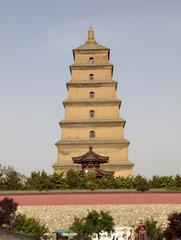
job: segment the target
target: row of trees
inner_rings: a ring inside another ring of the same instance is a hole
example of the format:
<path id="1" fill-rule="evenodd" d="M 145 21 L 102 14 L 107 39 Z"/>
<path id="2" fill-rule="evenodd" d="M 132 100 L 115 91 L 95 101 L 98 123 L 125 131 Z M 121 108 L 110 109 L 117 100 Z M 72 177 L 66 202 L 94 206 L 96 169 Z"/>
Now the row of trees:
<path id="1" fill-rule="evenodd" d="M 157 188 L 169 190 L 181 190 L 181 175 L 171 176 L 154 176 L 150 179 L 146 179 L 146 178 L 140 175 L 129 177 L 108 177 L 96 178 L 94 173 L 88 173 L 86 177 L 80 176 L 78 172 L 73 171 L 72 169 L 67 172 L 67 174 L 59 173 L 55 173 L 48 175 L 45 171 L 39 172 L 32 172 L 30 177 L 26 177 L 18 173 L 12 168 L 7 168 L 5 172 L 0 170 L 0 190 L 45 190 L 68 189 L 92 189 L 90 190 L 99 189 L 136 189 L 139 191 L 146 191 L 153 188 Z"/>
<path id="2" fill-rule="evenodd" d="M 38 238 L 44 236 L 48 231 L 48 229 L 44 225 L 40 223 L 40 220 L 36 219 L 33 217 L 27 217 L 27 216 L 23 214 L 17 213 L 17 209 L 18 205 L 13 199 L 9 198 L 4 198 L 4 199 L 0 201 L 0 228 L 13 232 L 24 234 L 30 236 L 36 237 Z"/>
<path id="3" fill-rule="evenodd" d="M 83 240 L 89 240 L 94 233 L 96 233 L 98 237 L 99 240 L 100 236 L 101 231 L 102 232 L 106 232 L 109 234 L 115 231 L 114 230 L 115 225 L 114 220 L 110 214 L 109 212 L 100 211 L 100 212 L 94 210 L 90 212 L 89 211 L 86 217 L 80 218 L 74 217 L 74 221 L 70 227 L 70 229 L 78 233 L 78 239 Z M 164 229 L 163 229 L 161 224 L 157 224 L 159 223 L 151 217 L 144 222 L 140 222 L 140 224 L 138 225 L 144 225 L 146 226 L 147 238 L 149 240 L 153 240 L 157 239 L 157 240 L 165 238 L 167 240 L 180 239 L 181 237 L 181 213 L 175 212 L 171 213 L 168 217 L 168 226 Z M 135 226 L 135 233 L 133 232 L 135 239 L 138 239 L 139 234 L 138 233 L 138 227 L 140 226 Z"/>

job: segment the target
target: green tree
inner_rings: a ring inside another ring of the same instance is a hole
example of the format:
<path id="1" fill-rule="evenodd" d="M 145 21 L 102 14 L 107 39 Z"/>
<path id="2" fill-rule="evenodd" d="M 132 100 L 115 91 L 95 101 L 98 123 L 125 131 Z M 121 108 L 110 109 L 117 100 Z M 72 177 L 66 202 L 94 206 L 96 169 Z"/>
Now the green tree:
<path id="1" fill-rule="evenodd" d="M 160 176 L 156 175 L 154 175 L 149 181 L 150 188 L 161 188 L 161 180 Z"/>
<path id="2" fill-rule="evenodd" d="M 78 172 L 75 171 L 71 169 L 67 172 L 66 177 L 66 183 L 68 187 L 68 188 L 73 189 L 75 189 L 79 187 L 79 180 L 80 176 L 79 176 Z"/>
<path id="3" fill-rule="evenodd" d="M 174 189 L 175 187 L 175 180 L 173 176 L 160 176 L 160 184 L 161 188 L 170 189 Z"/>
<path id="4" fill-rule="evenodd" d="M 98 239 L 100 239 L 100 233 L 103 231 L 109 233 L 113 232 L 114 230 L 114 222 L 113 217 L 109 214 L 111 213 L 102 211 L 98 212 L 96 210 L 92 210 L 94 211 L 89 212 L 85 220 L 86 220 L 86 224 L 88 228 L 89 230 L 90 228 L 91 233 L 96 233 L 98 235 Z"/>
<path id="5" fill-rule="evenodd" d="M 175 181 L 176 189 L 181 190 L 181 175 L 176 175 L 175 177 Z"/>
<path id="6" fill-rule="evenodd" d="M 117 177 L 116 180 L 116 188 L 123 189 L 133 189 L 134 187 L 134 182 L 133 177 Z"/>
<path id="7" fill-rule="evenodd" d="M 81 189 L 86 189 L 87 187 L 86 188 L 87 184 L 87 177 L 85 176 L 79 176 L 78 179 L 78 188 Z"/>
<path id="8" fill-rule="evenodd" d="M 86 240 L 90 239 L 89 232 L 87 229 L 87 226 L 85 224 L 85 218 L 81 218 L 75 217 L 73 222 L 71 226 L 70 227 L 71 230 L 75 231 L 78 235 L 78 239 L 82 240 Z"/>
<path id="9" fill-rule="evenodd" d="M 2 172 L 0 172 L 0 190 L 6 190 L 5 179 Z"/>
<path id="10" fill-rule="evenodd" d="M 13 168 L 10 168 L 6 169 L 6 172 L 0 174 L 0 190 L 19 190 L 24 188 L 20 174 L 18 174 Z"/>
<path id="11" fill-rule="evenodd" d="M 46 235 L 44 234 L 48 232 L 48 230 L 44 225 L 40 223 L 40 220 L 38 220 L 33 217 L 28 217 L 25 215 L 19 215 L 18 219 L 16 223 L 11 230 L 15 232 L 22 233 L 31 236 L 36 237 L 40 237 Z"/>
<path id="12" fill-rule="evenodd" d="M 50 177 L 50 181 L 52 182 L 54 190 L 55 189 L 66 189 L 67 186 L 66 185 L 65 176 L 64 178 L 64 173 L 58 173 L 54 172 Z"/>
<path id="13" fill-rule="evenodd" d="M 88 212 L 87 216 L 83 218 L 75 218 L 73 223 L 71 227 L 72 230 L 78 233 L 80 238 L 83 239 L 88 239 L 94 233 L 96 233 L 98 235 L 98 239 L 100 239 L 100 233 L 103 231 L 109 233 L 113 232 L 114 230 L 114 220 L 112 216 L 111 216 L 109 212 L 100 211 L 100 212 L 99 212 L 95 210 Z"/>
<path id="14" fill-rule="evenodd" d="M 140 175 L 136 175 L 138 176 L 134 177 L 133 182 L 134 189 L 135 187 L 137 191 L 141 191 L 143 192 L 149 190 L 149 185 L 146 178 Z"/>
<path id="15" fill-rule="evenodd" d="M 8 172 L 7 172 L 5 180 L 6 190 L 18 190 L 23 189 L 23 185 L 21 181 L 21 179 L 17 172 L 13 170 Z"/>
<path id="16" fill-rule="evenodd" d="M 147 219 L 145 223 L 147 232 L 147 236 L 148 240 L 158 239 L 162 239 L 163 237 L 163 235 L 161 225 L 160 226 L 156 220 L 155 221 L 153 217 L 149 218 L 151 219 Z"/>
<path id="17" fill-rule="evenodd" d="M 51 181 L 50 176 L 48 176 L 46 172 L 44 170 L 41 172 L 33 172 L 31 173 L 31 177 L 29 178 L 28 179 L 26 183 L 26 188 L 29 189 L 33 190 L 37 190 L 41 191 L 42 190 L 46 190 L 53 189 L 53 187 L 54 187 L 52 182 Z"/>
<path id="18" fill-rule="evenodd" d="M 106 189 L 110 187 L 108 187 L 109 183 L 109 181 L 106 177 L 102 177 L 100 178 L 96 178 L 94 179 L 95 185 L 95 189 Z"/>

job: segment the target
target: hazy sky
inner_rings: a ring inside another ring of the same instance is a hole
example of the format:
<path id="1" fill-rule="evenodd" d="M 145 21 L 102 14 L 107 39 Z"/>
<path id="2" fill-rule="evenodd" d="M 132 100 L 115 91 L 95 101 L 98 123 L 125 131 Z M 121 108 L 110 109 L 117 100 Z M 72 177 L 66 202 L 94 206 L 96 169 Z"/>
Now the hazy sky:
<path id="1" fill-rule="evenodd" d="M 0 163 L 5 166 L 10 165 L 22 173 L 28 174 L 32 171 L 44 169 L 50 173 L 53 165 L 56 161 L 56 148 L 54 143 L 60 139 L 60 130 L 58 122 L 64 117 L 64 110 L 62 102 L 68 95 L 65 84 L 70 78 L 69 65 L 73 63 L 72 49 L 84 43 L 87 37 L 87 30 L 90 24 L 94 27 L 96 39 L 99 43 L 111 49 L 111 56 L 110 61 L 114 66 L 114 79 L 118 81 L 117 95 L 122 100 L 121 115 L 127 122 L 125 129 L 125 137 L 130 141 L 129 152 L 129 160 L 135 164 L 134 173 L 140 173 L 146 176 L 150 176 L 155 174 L 166 175 L 181 173 L 181 0 L 175 0 L 78 0 L 74 1 L 66 0 L 0 0 Z"/>

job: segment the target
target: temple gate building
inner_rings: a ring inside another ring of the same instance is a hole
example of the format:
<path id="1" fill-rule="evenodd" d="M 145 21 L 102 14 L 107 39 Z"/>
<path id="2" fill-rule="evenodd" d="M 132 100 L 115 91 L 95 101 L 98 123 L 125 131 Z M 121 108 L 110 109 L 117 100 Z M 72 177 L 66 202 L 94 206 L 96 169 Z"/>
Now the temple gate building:
<path id="1" fill-rule="evenodd" d="M 103 171 L 114 171 L 114 176 L 127 176 L 132 174 L 133 165 L 128 159 L 128 149 L 129 143 L 124 137 L 125 120 L 121 119 L 119 110 L 122 102 L 116 97 L 117 82 L 113 78 L 113 65 L 109 63 L 110 49 L 99 44 L 95 41 L 93 28 L 91 26 L 88 32 L 88 39 L 84 44 L 77 48 L 73 49 L 74 64 L 70 66 L 71 79 L 67 83 L 68 97 L 63 103 L 65 110 L 65 118 L 60 122 L 61 132 L 61 139 L 56 143 L 57 149 L 57 161 L 53 166 L 54 170 L 58 172 L 66 172 L 71 168 L 80 171 L 81 165 L 72 160 L 79 156 L 83 156 L 88 151 L 89 146 L 93 147 L 95 154 L 102 156 L 109 157 L 109 161 L 100 166 Z"/>

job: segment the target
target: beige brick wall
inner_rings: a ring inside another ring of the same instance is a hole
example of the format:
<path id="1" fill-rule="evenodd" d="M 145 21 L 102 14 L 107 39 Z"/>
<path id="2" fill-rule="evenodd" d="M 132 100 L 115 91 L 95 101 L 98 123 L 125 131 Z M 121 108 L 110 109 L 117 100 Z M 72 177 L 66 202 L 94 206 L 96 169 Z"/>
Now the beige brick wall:
<path id="1" fill-rule="evenodd" d="M 111 80 L 112 78 L 112 70 L 111 68 L 107 68 L 107 66 L 104 70 L 102 66 L 102 69 L 92 69 L 94 70 L 88 69 L 81 69 L 83 70 L 77 69 L 72 69 L 72 73 L 71 77 L 72 81 L 81 80 L 90 81 L 99 80 Z M 89 80 L 89 76 L 90 74 L 94 74 L 94 80 Z"/>
<path id="2" fill-rule="evenodd" d="M 109 126 L 109 128 L 106 126 L 78 126 L 72 126 L 68 127 L 63 127 L 62 130 L 61 137 L 62 135 L 62 140 L 67 140 L 65 139 L 72 140 L 88 140 L 90 139 L 89 134 L 89 132 L 93 130 L 96 134 L 94 139 L 97 140 L 103 140 L 101 139 L 108 140 L 119 140 L 123 139 L 123 127 L 121 126 Z"/>
<path id="3" fill-rule="evenodd" d="M 79 100 L 86 99 L 90 99 L 89 94 L 90 92 L 94 92 L 95 94 L 95 96 L 93 100 L 96 99 L 105 99 L 116 98 L 116 95 L 115 86 L 102 86 L 100 87 L 69 87 L 68 92 L 68 98 L 72 100 L 76 99 L 77 101 L 77 95 L 79 99 Z"/>
<path id="4" fill-rule="evenodd" d="M 128 148 L 124 147 L 125 148 L 109 146 L 105 147 L 101 147 L 94 145 L 93 150 L 94 151 L 98 154 L 104 156 L 109 156 L 109 162 L 110 163 L 108 164 L 102 164 L 101 168 L 108 168 L 105 170 L 108 170 L 109 169 L 109 164 L 112 164 L 119 164 L 121 160 L 122 161 L 127 161 L 128 157 Z M 74 157 L 79 156 L 84 154 L 88 151 L 88 147 L 90 146 L 85 146 L 87 147 L 81 145 L 76 148 L 75 145 L 72 145 L 68 147 L 64 146 L 64 148 L 59 147 L 58 158 L 58 162 L 62 164 L 62 165 L 67 164 L 73 164 L 72 161 L 72 157 Z"/>
<path id="5" fill-rule="evenodd" d="M 90 63 L 89 58 L 93 56 L 94 64 L 107 64 L 108 62 L 108 51 L 103 51 L 99 52 L 93 51 L 95 52 L 89 51 L 85 52 L 85 51 L 83 52 L 77 52 L 75 55 L 75 63 L 78 64 L 88 64 Z"/>
<path id="6" fill-rule="evenodd" d="M 85 216 L 88 210 L 94 210 L 92 209 L 99 210 L 110 211 L 110 212 L 114 219 L 117 226 L 128 226 L 137 225 L 141 219 L 143 222 L 147 218 L 153 216 L 158 222 L 163 224 L 164 227 L 167 223 L 167 218 L 168 214 L 174 211 L 181 211 L 181 204 L 143 204 L 139 205 L 116 205 L 84 206 L 26 206 L 22 206 L 18 208 L 19 212 L 26 214 L 29 216 L 33 216 L 39 218 L 40 218 L 41 222 L 46 224 L 51 231 L 61 228 L 67 228 L 73 222 L 74 216 L 81 217 Z"/>
<path id="7" fill-rule="evenodd" d="M 74 120 L 88 120 L 89 118 L 89 112 L 90 110 L 94 110 L 95 112 L 95 119 L 101 120 L 102 119 L 107 119 L 114 120 L 119 119 L 119 107 L 118 103 L 117 105 L 110 104 L 108 105 L 98 105 L 92 106 L 86 105 L 70 106 L 66 106 L 65 111 L 65 119 L 73 121 Z"/>

